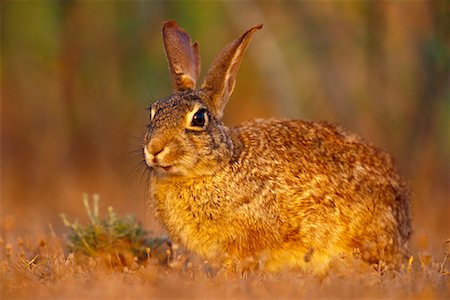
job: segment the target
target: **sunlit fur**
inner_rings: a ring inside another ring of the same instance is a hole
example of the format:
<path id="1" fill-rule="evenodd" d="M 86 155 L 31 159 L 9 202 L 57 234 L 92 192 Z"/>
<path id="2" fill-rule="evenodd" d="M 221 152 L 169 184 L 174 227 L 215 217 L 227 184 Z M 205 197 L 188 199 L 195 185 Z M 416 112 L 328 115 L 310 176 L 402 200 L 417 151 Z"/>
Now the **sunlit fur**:
<path id="1" fill-rule="evenodd" d="M 410 234 L 410 203 L 408 190 L 398 174 L 392 158 L 386 153 L 338 126 L 327 123 L 296 120 L 255 120 L 233 128 L 226 127 L 221 120 L 225 99 L 221 99 L 209 89 L 179 91 L 167 98 L 152 104 L 154 114 L 144 141 L 146 160 L 151 168 L 150 193 L 157 217 L 174 241 L 207 258 L 231 260 L 252 257 L 260 261 L 265 269 L 271 271 L 293 268 L 320 273 L 326 272 L 330 259 L 344 255 L 351 257 L 355 252 L 369 263 L 382 262 L 399 265 L 408 254 L 408 241 Z M 213 65 L 211 72 L 222 72 L 224 80 L 233 80 L 238 66 L 234 65 L 236 53 L 243 55 L 240 44 L 248 44 L 250 35 L 261 26 L 253 28 L 225 48 Z M 186 120 L 200 106 L 206 107 L 209 121 L 204 130 L 190 130 Z M 204 87 L 232 89 L 232 84 L 205 83 Z M 172 23 L 168 23 L 168 31 L 173 30 L 178 34 L 187 34 Z M 149 153 L 162 153 L 156 164 Z M 221 76 L 214 74 L 207 77 L 219 81 Z M 229 59 L 229 64 L 220 64 L 220 58 Z M 182 41 L 191 41 L 186 37 Z"/>

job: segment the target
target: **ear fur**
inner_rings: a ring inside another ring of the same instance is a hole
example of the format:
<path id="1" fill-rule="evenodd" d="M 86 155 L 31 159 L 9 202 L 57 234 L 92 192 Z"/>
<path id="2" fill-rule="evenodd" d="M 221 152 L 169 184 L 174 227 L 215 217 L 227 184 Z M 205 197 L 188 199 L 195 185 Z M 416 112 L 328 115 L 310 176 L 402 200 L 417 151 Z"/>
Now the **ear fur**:
<path id="1" fill-rule="evenodd" d="M 200 71 L 200 61 L 198 43 L 192 44 L 189 34 L 179 27 L 176 21 L 169 21 L 164 23 L 162 31 L 164 46 L 170 70 L 173 88 L 174 92 L 186 90 L 191 90 L 195 89 L 196 82 Z"/>
<path id="2" fill-rule="evenodd" d="M 257 25 L 246 31 L 243 35 L 226 46 L 217 56 L 213 62 L 207 74 L 201 89 L 208 97 L 210 102 L 208 105 L 217 118 L 221 119 L 223 115 L 223 111 L 235 86 L 237 72 L 244 54 L 253 35 L 256 31 L 262 28 L 262 25 Z"/>

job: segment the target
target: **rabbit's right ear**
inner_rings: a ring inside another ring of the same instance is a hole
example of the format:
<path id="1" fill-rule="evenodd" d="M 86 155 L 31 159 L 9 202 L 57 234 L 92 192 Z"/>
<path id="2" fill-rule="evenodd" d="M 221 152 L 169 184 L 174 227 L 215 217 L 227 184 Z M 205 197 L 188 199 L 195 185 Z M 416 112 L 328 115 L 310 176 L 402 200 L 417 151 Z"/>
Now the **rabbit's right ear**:
<path id="1" fill-rule="evenodd" d="M 162 32 L 165 51 L 170 69 L 173 88 L 174 92 L 186 90 L 191 90 L 195 89 L 196 82 L 200 71 L 200 60 L 198 47 L 198 43 L 192 44 L 189 34 L 179 27 L 176 21 L 169 21 L 164 23 Z"/>

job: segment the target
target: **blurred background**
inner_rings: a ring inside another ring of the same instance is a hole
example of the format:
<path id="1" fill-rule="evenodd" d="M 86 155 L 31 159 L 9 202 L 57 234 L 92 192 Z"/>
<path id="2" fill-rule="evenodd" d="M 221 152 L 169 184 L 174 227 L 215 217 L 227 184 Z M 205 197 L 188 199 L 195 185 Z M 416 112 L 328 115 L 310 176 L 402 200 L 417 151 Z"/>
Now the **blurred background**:
<path id="1" fill-rule="evenodd" d="M 140 151 L 141 139 L 149 116 L 146 110 L 150 103 L 169 94 L 171 86 L 160 33 L 162 22 L 175 18 L 200 44 L 203 75 L 220 49 L 253 25 L 263 23 L 265 28 L 256 34 L 243 62 L 237 80 L 237 86 L 225 113 L 225 122 L 230 125 L 256 117 L 284 117 L 337 122 L 393 154 L 403 175 L 410 183 L 413 194 L 413 245 L 417 251 L 431 251 L 449 238 L 449 155 L 450 125 L 448 4 L 444 1 L 293 1 L 233 2 L 143 1 L 1 1 L 1 235 L 37 235 L 46 233 L 50 223 L 58 233 L 65 230 L 58 216 L 63 211 L 70 218 L 85 219 L 81 193 L 100 193 L 102 210 L 111 204 L 120 214 L 133 213 L 150 229 L 161 232 L 146 204 L 145 187 Z"/>

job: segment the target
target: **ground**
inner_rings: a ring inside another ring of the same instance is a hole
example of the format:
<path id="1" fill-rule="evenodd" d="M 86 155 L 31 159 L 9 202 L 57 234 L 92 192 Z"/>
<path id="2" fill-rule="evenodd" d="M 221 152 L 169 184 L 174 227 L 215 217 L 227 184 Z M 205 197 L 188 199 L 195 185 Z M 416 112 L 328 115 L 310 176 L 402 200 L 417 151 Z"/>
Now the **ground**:
<path id="1" fill-rule="evenodd" d="M 258 268 L 258 262 L 250 261 L 239 262 L 233 270 L 205 261 L 162 238 L 156 238 L 142 228 L 139 222 L 130 216 L 120 217 L 110 207 L 105 217 L 101 217 L 95 201 L 91 208 L 86 198 L 85 203 L 90 221 L 86 224 L 69 221 L 65 215 L 62 219 L 67 228 L 67 234 L 58 237 L 50 224 L 47 236 L 21 238 L 3 228 L 3 234 L 8 236 L 8 240 L 0 239 L 0 263 L 1 299 L 31 298 L 86 299 L 95 298 L 142 299 L 146 298 L 235 299 L 275 298 L 280 299 L 342 298 L 397 299 L 450 299 L 450 241 L 443 241 L 441 250 L 431 255 L 415 253 L 399 270 L 383 264 L 368 266 L 358 259 L 349 257 L 337 258 L 332 262 L 329 273 L 321 277 L 294 271 L 270 274 Z"/>

